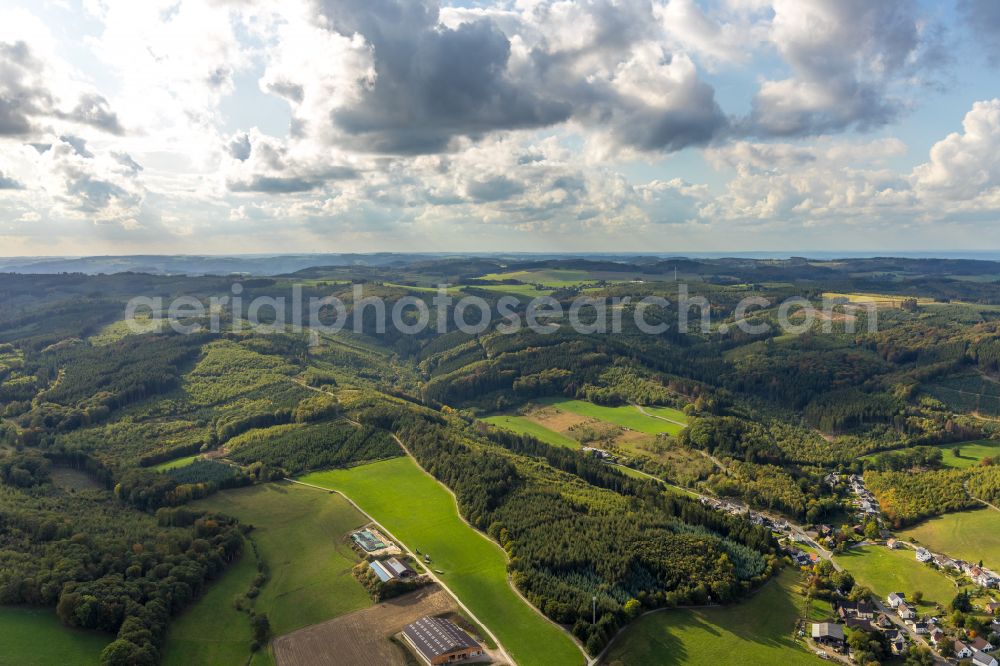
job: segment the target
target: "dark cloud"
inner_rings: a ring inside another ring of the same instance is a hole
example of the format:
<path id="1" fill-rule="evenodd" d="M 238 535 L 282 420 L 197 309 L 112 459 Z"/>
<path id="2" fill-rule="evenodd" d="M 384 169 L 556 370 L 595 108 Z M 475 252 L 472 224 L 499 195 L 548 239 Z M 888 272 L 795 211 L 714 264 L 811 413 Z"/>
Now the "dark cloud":
<path id="1" fill-rule="evenodd" d="M 62 169 L 65 182 L 65 192 L 70 201 L 73 208 L 84 213 L 98 213 L 106 209 L 114 203 L 125 207 L 138 205 L 141 198 L 137 193 L 128 191 L 123 187 L 77 167 L 67 165 Z"/>
<path id="2" fill-rule="evenodd" d="M 0 136 L 21 136 L 29 134 L 34 128 L 32 117 L 43 114 L 45 110 L 51 108 L 52 100 L 48 92 L 32 81 L 33 73 L 42 69 L 42 63 L 33 56 L 27 44 L 22 41 L 11 43 L 0 43 Z"/>
<path id="3" fill-rule="evenodd" d="M 232 157 L 241 161 L 245 161 L 251 156 L 251 144 L 249 136 L 245 133 L 233 139 L 228 145 L 228 152 Z"/>
<path id="4" fill-rule="evenodd" d="M 15 190 L 24 189 L 23 184 L 13 178 L 7 176 L 0 170 L 0 190 Z"/>
<path id="5" fill-rule="evenodd" d="M 771 36 L 775 46 L 793 72 L 790 79 L 764 82 L 753 100 L 751 114 L 741 124 L 740 131 L 761 136 L 803 136 L 850 130 L 866 131 L 883 126 L 897 119 L 906 105 L 892 94 L 891 87 L 906 77 L 922 78 L 929 85 L 933 84 L 932 73 L 947 61 L 946 51 L 941 48 L 943 29 L 922 15 L 919 5 L 911 0 L 805 0 L 785 5 L 774 19 Z"/>
<path id="6" fill-rule="evenodd" d="M 256 176 L 244 181 L 228 182 L 228 190 L 235 192 L 256 192 L 274 194 L 282 194 L 308 192 L 316 189 L 322 185 L 322 181 L 298 177 L 260 176 Z"/>
<path id="7" fill-rule="evenodd" d="M 88 150 L 86 146 L 87 142 L 85 139 L 71 135 L 60 135 L 59 140 L 71 146 L 76 154 L 82 157 L 90 159 L 94 157 L 93 153 Z"/>
<path id="8" fill-rule="evenodd" d="M 557 3 L 539 3 L 518 21 L 504 20 L 508 35 L 489 16 L 468 14 L 465 22 L 449 28 L 439 23 L 438 2 L 391 0 L 317 0 L 325 26 L 345 36 L 361 34 L 372 47 L 375 76 L 357 103 L 332 110 L 330 120 L 338 131 L 336 141 L 350 149 L 370 152 L 405 154 L 437 153 L 448 150 L 457 136 L 477 139 L 490 132 L 551 126 L 574 118 L 608 133 L 620 143 L 646 151 L 672 151 L 709 142 L 728 122 L 716 103 L 712 87 L 698 79 L 693 67 L 655 102 L 621 91 L 615 80 L 617 68 L 633 58 L 638 44 L 655 43 L 659 28 L 650 3 L 639 0 L 591 0 L 574 9 L 581 25 L 588 25 L 587 40 L 571 47 L 545 36 L 547 25 L 565 19 L 565 8 Z M 510 71 L 511 34 L 537 32 L 527 65 Z M 670 53 L 661 55 L 669 67 Z"/>
<path id="9" fill-rule="evenodd" d="M 972 32 L 981 42 L 992 64 L 1000 64 L 1000 3 L 996 0 L 958 0 L 958 11 Z"/>
<path id="10" fill-rule="evenodd" d="M 255 175 L 247 179 L 233 180 L 227 183 L 228 189 L 233 192 L 256 192 L 272 194 L 278 194 L 299 193 L 312 191 L 321 187 L 328 181 L 353 179 L 358 176 L 357 171 L 350 167 L 333 166 L 325 168 L 309 175 L 292 175 L 288 176 L 274 175 Z"/>
<path id="11" fill-rule="evenodd" d="M 525 188 L 522 184 L 502 176 L 489 179 L 470 182 L 466 188 L 466 194 L 471 198 L 479 202 L 490 202 L 508 199 L 523 193 Z"/>
<path id="12" fill-rule="evenodd" d="M 111 155 L 116 161 L 130 171 L 134 176 L 143 170 L 143 167 L 128 154 L 119 152 L 112 152 Z"/>
<path id="13" fill-rule="evenodd" d="M 0 136 L 28 136 L 38 130 L 35 121 L 40 118 L 56 118 L 95 127 L 111 134 L 121 135 L 123 131 L 117 116 L 110 108 L 106 99 L 97 93 L 85 93 L 80 96 L 72 110 L 67 112 L 57 108 L 57 101 L 38 79 L 45 70 L 45 64 L 34 55 L 29 47 L 23 40 L 11 43 L 0 43 Z"/>
<path id="14" fill-rule="evenodd" d="M 445 150 L 456 136 L 478 137 L 490 131 L 547 126 L 570 118 L 572 107 L 564 101 L 549 98 L 511 79 L 508 70 L 511 42 L 490 19 L 481 19 L 452 29 L 439 25 L 437 3 L 388 0 L 325 0 L 319 8 L 331 27 L 343 35 L 361 34 L 373 47 L 376 78 L 356 105 L 335 110 L 330 119 L 344 133 L 351 148 L 373 152 L 405 154 L 435 153 Z"/>
<path id="15" fill-rule="evenodd" d="M 116 114 L 110 109 L 107 101 L 103 96 L 92 93 L 86 93 L 81 96 L 77 104 L 71 112 L 57 114 L 63 118 L 75 122 L 92 126 L 116 135 L 122 135 L 124 131 Z"/>

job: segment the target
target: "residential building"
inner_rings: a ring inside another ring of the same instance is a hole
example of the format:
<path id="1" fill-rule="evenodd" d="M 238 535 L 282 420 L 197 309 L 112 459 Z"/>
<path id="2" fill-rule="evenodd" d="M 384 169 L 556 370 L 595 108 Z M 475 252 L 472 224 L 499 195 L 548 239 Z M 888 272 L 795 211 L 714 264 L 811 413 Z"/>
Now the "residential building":
<path id="1" fill-rule="evenodd" d="M 994 647 L 989 641 L 981 637 L 978 637 L 969 642 L 969 646 L 975 651 L 989 652 L 993 651 Z"/>
<path id="2" fill-rule="evenodd" d="M 888 605 L 892 608 L 898 608 L 899 604 L 905 601 L 905 594 L 901 592 L 893 592 L 888 595 L 887 600 Z"/>

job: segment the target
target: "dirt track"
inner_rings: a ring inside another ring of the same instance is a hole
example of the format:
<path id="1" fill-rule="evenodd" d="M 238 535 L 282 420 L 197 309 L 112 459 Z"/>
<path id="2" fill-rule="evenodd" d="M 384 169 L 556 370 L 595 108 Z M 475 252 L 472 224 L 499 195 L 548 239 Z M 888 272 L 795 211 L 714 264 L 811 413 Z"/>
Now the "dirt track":
<path id="1" fill-rule="evenodd" d="M 426 615 L 437 615 L 457 610 L 452 598 L 437 585 L 431 585 L 414 592 L 332 620 L 298 630 L 275 639 L 273 645 L 277 666 L 370 666 L 374 664 L 389 666 L 405 666 L 406 662 L 401 648 L 389 641 L 389 637 L 401 631 L 404 626 Z"/>

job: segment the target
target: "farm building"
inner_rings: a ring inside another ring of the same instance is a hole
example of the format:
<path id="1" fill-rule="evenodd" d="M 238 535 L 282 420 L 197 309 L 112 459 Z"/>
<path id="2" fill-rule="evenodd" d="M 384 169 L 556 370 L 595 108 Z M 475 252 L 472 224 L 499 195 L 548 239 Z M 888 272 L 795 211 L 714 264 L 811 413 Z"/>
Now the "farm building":
<path id="1" fill-rule="evenodd" d="M 389 547 L 382 539 L 380 534 L 371 529 L 364 529 L 353 533 L 352 538 L 357 545 L 367 552 L 375 552 Z"/>
<path id="2" fill-rule="evenodd" d="M 403 628 L 403 636 L 406 641 L 416 652 L 425 663 L 431 666 L 465 660 L 481 656 L 483 652 L 482 647 L 464 631 L 454 623 L 444 618 L 425 617 Z"/>
<path id="3" fill-rule="evenodd" d="M 998 662 L 996 658 L 986 652 L 980 651 L 972 654 L 972 662 L 973 666 L 998 666 Z"/>
<path id="4" fill-rule="evenodd" d="M 394 573 L 387 568 L 383 563 L 376 560 L 374 560 L 369 563 L 369 567 L 373 570 L 378 578 L 384 583 L 396 577 Z"/>
<path id="5" fill-rule="evenodd" d="M 830 623 L 817 623 L 812 625 L 811 636 L 818 643 L 838 647 L 842 646 L 844 642 L 844 633 L 842 625 Z"/>
<path id="6" fill-rule="evenodd" d="M 410 578 L 416 576 L 416 572 L 412 569 L 398 560 L 398 559 L 394 557 L 383 562 L 384 566 L 397 577 L 403 579 Z"/>

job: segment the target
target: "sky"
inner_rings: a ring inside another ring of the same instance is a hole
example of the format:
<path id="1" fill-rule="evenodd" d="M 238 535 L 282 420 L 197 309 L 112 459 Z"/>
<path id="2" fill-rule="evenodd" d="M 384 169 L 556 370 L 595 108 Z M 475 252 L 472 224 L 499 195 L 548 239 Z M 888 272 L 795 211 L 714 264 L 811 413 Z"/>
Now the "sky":
<path id="1" fill-rule="evenodd" d="M 412 251 L 726 252 L 818 250 L 871 252 L 1000 249 L 1000 4 L 995 0 L 471 0 L 0 0 L 0 256 Z"/>

